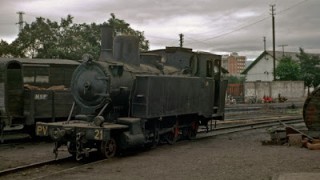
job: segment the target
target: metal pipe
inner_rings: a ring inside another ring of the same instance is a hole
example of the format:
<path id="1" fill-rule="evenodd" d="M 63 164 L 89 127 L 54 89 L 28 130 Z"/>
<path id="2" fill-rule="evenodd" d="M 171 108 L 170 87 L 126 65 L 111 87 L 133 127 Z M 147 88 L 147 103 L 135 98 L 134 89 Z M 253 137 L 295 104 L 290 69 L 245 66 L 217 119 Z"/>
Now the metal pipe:
<path id="1" fill-rule="evenodd" d="M 73 112 L 74 111 L 75 103 L 76 102 L 73 102 L 72 107 L 69 114 L 67 121 L 68 124 L 70 120 Z"/>
<path id="2" fill-rule="evenodd" d="M 108 105 L 109 103 L 108 101 L 100 111 L 98 115 L 96 116 L 101 116 L 101 115 L 104 111 Z"/>

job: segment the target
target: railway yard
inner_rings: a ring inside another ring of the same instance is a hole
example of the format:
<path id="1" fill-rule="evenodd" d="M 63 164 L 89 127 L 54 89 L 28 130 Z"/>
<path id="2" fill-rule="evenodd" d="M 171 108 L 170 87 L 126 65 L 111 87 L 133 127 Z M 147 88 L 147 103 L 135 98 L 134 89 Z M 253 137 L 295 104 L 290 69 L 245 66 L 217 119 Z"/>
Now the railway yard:
<path id="1" fill-rule="evenodd" d="M 257 100 L 261 96 L 255 93 L 253 104 L 235 104 L 226 97 L 228 82 L 224 75 L 221 55 L 198 51 L 187 50 L 184 55 L 172 50 L 146 52 L 140 53 L 138 37 L 126 35 L 115 36 L 112 26 L 102 25 L 101 30 L 101 51 L 98 59 L 86 53 L 81 61 L 57 60 L 40 63 L 27 60 L 7 58 L 2 60 L 2 79 L 0 107 L 0 132 L 1 136 L 0 153 L 0 179 L 150 179 L 272 179 L 276 180 L 291 179 L 317 179 L 320 163 L 317 159 L 319 152 L 310 149 L 320 149 L 319 137 L 320 133 L 319 110 L 320 89 L 315 89 L 306 99 L 299 95 L 288 98 L 283 97 L 275 90 L 271 96 L 279 99 L 263 96 L 264 101 Z M 44 73 L 38 73 L 39 66 Z"/>
<path id="2" fill-rule="evenodd" d="M 4 143 L 0 145 L 0 179 L 295 179 L 317 179 L 320 168 L 320 162 L 315 160 L 319 158 L 319 151 L 309 150 L 300 146 L 278 145 L 266 145 L 261 142 L 270 140 L 270 135 L 266 129 L 280 125 L 279 121 L 296 126 L 303 129 L 302 110 L 303 101 L 293 103 L 282 103 L 247 105 L 231 105 L 226 107 L 226 121 L 211 122 L 209 128 L 210 132 L 200 127 L 196 140 L 177 141 L 174 145 L 162 144 L 150 150 L 140 149 L 131 150 L 111 159 L 88 159 L 78 162 L 69 157 L 67 149 L 59 153 L 58 160 L 54 161 L 53 143 L 46 141 L 28 142 L 24 140 Z"/>

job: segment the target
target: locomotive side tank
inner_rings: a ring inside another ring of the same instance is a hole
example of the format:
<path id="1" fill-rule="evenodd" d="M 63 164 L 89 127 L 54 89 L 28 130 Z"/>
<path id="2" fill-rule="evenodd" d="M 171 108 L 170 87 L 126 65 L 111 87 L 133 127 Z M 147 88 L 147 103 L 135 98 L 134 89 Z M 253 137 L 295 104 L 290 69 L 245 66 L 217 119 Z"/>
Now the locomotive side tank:
<path id="1" fill-rule="evenodd" d="M 205 59 L 203 62 L 194 57 L 191 64 L 198 65 L 192 69 L 198 72 L 209 71 L 198 76 L 181 72 L 186 72 L 173 67 L 169 67 L 164 64 L 156 66 L 141 63 L 138 41 L 136 37 L 128 36 L 117 36 L 111 44 L 112 31 L 106 27 L 102 38 L 109 37 L 107 43 L 102 42 L 102 52 L 99 61 L 94 61 L 90 56 L 86 56 L 83 63 L 72 74 L 71 91 L 75 101 L 74 106 L 80 106 L 81 113 L 73 119 L 69 118 L 66 122 L 46 123 L 37 123 L 36 132 L 38 136 L 49 136 L 57 142 L 53 151 L 57 153 L 59 147 L 66 144 L 70 153 L 80 159 L 84 156 L 88 155 L 90 151 L 97 150 L 105 157 L 112 157 L 120 149 L 125 149 L 138 146 L 155 146 L 161 141 L 166 141 L 171 144 L 180 138 L 195 138 L 199 125 L 207 125 L 209 120 L 216 119 L 223 119 L 224 112 L 218 111 L 219 106 L 224 107 L 224 100 L 226 85 L 220 78 L 220 59 Z"/>

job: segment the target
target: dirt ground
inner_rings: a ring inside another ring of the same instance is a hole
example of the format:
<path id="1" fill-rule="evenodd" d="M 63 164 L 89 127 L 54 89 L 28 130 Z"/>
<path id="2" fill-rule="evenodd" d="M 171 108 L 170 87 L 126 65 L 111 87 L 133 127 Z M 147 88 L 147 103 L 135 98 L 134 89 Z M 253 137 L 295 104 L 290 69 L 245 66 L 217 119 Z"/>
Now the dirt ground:
<path id="1" fill-rule="evenodd" d="M 37 142 L 33 143 L 29 142 L 28 143 L 10 144 L 1 145 L 0 148 L 0 171 L 6 169 L 24 165 L 26 165 L 37 162 L 54 159 L 55 157 L 53 153 L 52 154 L 54 145 L 52 143 L 44 142 Z M 69 155 L 70 154 L 66 152 L 62 152 L 61 154 L 60 152 L 60 157 L 65 157 Z"/>
<path id="2" fill-rule="evenodd" d="M 238 179 L 242 180 L 253 179 L 255 180 L 260 179 L 266 180 L 271 179 L 277 179 L 278 175 L 285 173 L 316 172 L 320 172 L 320 163 L 319 159 L 320 151 L 312 151 L 304 148 L 289 146 L 278 146 L 262 145 L 260 141 L 270 139 L 265 130 L 252 130 L 245 132 L 237 133 L 198 140 L 178 142 L 176 145 L 163 145 L 151 150 L 124 157 L 116 158 L 92 165 L 87 165 L 60 173 L 40 178 L 47 179 L 83 179 L 87 180 L 92 179 L 125 179 L 136 180 L 147 179 L 181 179 L 185 180 L 202 179 Z M 2 163 L 5 155 L 0 150 L 1 156 Z M 24 151 L 24 156 L 28 153 Z"/>

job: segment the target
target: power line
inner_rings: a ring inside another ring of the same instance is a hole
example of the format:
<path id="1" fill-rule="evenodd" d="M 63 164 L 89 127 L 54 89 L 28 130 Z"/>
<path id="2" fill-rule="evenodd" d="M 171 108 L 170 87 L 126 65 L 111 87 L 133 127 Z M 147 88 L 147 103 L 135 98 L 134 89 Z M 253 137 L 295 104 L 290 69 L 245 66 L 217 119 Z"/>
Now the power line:
<path id="1" fill-rule="evenodd" d="M 229 17 L 231 16 L 229 12 L 230 11 L 228 11 L 224 13 L 219 15 L 218 18 L 215 19 L 218 19 L 222 17 L 225 18 L 225 17 Z M 252 2 L 257 3 L 255 2 L 259 2 L 255 0 L 251 0 L 253 1 L 249 1 L 246 5 L 243 6 L 247 7 L 252 5 Z M 200 27 L 208 24 L 212 22 L 214 22 L 214 20 L 210 20 L 212 19 L 208 20 L 206 23 L 199 25 L 198 26 Z M 196 33 L 196 35 L 211 33 L 213 31 L 209 31 L 201 33 Z M 237 13 L 241 11 L 243 9 L 237 9 L 237 11 L 233 11 L 233 13 Z M 193 32 L 195 28 L 193 28 L 193 31 L 191 28 L 191 32 Z"/>
<path id="2" fill-rule="evenodd" d="M 309 0 L 304 0 L 302 1 L 301 1 L 289 7 L 278 12 L 278 14 L 280 14 L 287 11 L 293 9 L 291 8 L 295 8 L 295 7 L 300 5 L 305 2 Z"/>
<path id="3" fill-rule="evenodd" d="M 283 45 L 278 45 L 278 47 L 282 47 L 283 57 L 284 55 L 284 47 L 289 46 L 286 44 L 281 44 Z"/>
<path id="4" fill-rule="evenodd" d="M 179 41 L 180 47 L 183 47 L 184 37 L 185 36 L 181 33 L 180 35 L 179 33 Z"/>
<path id="5" fill-rule="evenodd" d="M 203 41 L 208 41 L 214 39 L 220 38 L 221 37 L 235 32 L 246 28 L 261 22 L 269 18 L 270 17 L 266 17 L 264 18 L 252 23 L 241 27 L 230 31 L 225 33 L 223 33 L 219 35 L 209 38 L 208 38 L 205 40 Z"/>
<path id="6" fill-rule="evenodd" d="M 276 59 L 275 54 L 275 21 L 274 17 L 275 13 L 275 4 L 269 6 L 271 6 L 272 23 L 272 29 L 273 45 L 273 80 L 276 81 L 276 72 L 275 57 Z"/>
<path id="7" fill-rule="evenodd" d="M 265 17 L 259 20 L 254 22 L 247 25 L 245 25 L 230 31 L 225 33 L 220 34 L 216 36 L 211 37 L 204 40 L 202 41 L 208 41 L 222 37 L 230 34 L 235 32 L 246 28 L 261 22 L 271 17 L 268 16 L 266 17 Z M 309 0 L 304 0 L 299 2 L 295 4 L 294 4 L 291 6 L 278 12 L 278 14 L 280 14 L 289 10 L 290 10 L 295 7 L 302 4 L 303 3 Z M 204 33 L 199 33 L 202 34 Z M 199 35 L 198 33 L 197 35 Z"/>
<path id="8" fill-rule="evenodd" d="M 23 16 L 25 13 L 21 11 L 17 12 L 18 16 L 19 14 L 19 19 L 18 23 L 15 24 L 19 24 L 19 32 L 21 32 L 23 28 L 24 21 L 23 20 Z"/>
<path id="9" fill-rule="evenodd" d="M 11 23 L 7 22 L 9 23 L 4 22 L 2 23 L 0 23 L 0 25 L 15 25 L 15 23 Z"/>

